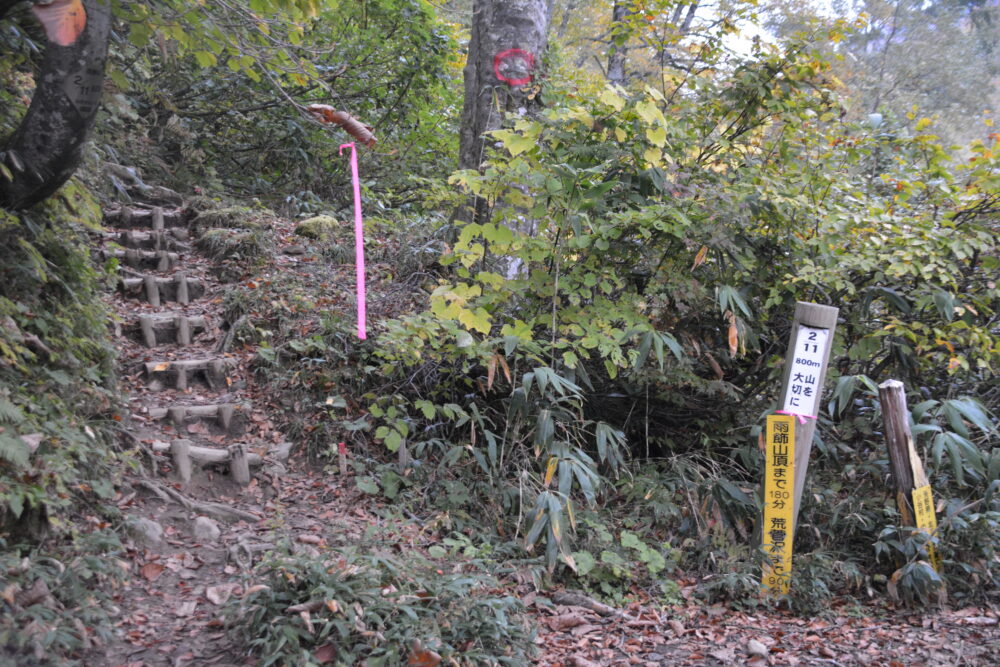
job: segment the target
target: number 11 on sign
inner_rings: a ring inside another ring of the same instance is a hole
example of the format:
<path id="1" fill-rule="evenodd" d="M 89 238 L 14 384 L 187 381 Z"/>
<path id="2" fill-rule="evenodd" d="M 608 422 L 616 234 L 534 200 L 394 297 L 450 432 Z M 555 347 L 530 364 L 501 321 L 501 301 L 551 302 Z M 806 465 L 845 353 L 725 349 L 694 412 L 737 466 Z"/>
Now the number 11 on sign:
<path id="1" fill-rule="evenodd" d="M 762 578 L 762 592 L 766 594 L 788 594 L 792 568 L 794 464 L 795 458 L 795 418 L 791 415 L 770 415 L 767 419 L 762 545 L 768 560 L 764 567 Z"/>

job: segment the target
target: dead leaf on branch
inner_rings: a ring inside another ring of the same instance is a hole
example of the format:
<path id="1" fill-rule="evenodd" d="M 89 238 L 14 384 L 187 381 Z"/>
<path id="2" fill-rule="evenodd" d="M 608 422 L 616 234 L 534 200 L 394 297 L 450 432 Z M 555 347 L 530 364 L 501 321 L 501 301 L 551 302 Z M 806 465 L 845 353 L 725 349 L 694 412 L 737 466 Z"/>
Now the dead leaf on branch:
<path id="1" fill-rule="evenodd" d="M 371 127 L 363 124 L 345 111 L 338 111 L 328 105 L 320 104 L 310 104 L 306 109 L 322 123 L 333 124 L 341 127 L 357 141 L 368 147 L 374 146 L 377 140 L 372 131 Z"/>
<path id="2" fill-rule="evenodd" d="M 42 24 L 48 39 L 59 46 L 67 47 L 74 44 L 86 26 L 87 18 L 86 11 L 81 0 L 51 0 L 45 3 L 37 2 L 32 6 L 32 11 Z"/>

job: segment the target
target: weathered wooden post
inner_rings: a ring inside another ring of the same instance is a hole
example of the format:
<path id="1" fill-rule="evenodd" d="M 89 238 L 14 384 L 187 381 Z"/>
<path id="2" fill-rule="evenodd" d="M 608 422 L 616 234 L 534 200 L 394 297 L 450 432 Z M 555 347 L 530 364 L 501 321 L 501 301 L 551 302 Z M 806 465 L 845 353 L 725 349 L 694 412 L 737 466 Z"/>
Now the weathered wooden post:
<path id="1" fill-rule="evenodd" d="M 835 307 L 803 302 L 797 302 L 791 329 L 782 382 L 780 414 L 790 415 L 796 417 L 795 438 L 796 445 L 794 464 L 795 474 L 792 531 L 796 526 L 816 422 L 839 310 Z"/>
<path id="2" fill-rule="evenodd" d="M 249 468 L 248 454 L 246 445 L 242 443 L 238 443 L 229 446 L 228 450 L 230 461 L 230 471 L 233 478 L 236 482 L 242 486 L 246 486 L 250 483 L 251 479 Z"/>
<path id="3" fill-rule="evenodd" d="M 187 484 L 191 481 L 192 473 L 192 466 L 190 454 L 191 441 L 184 439 L 175 439 L 170 444 L 170 449 L 174 463 L 175 471 L 178 477 L 183 484 Z"/>
<path id="4" fill-rule="evenodd" d="M 936 529 L 936 517 L 931 489 L 915 446 L 909 423 L 909 412 L 903 383 L 891 378 L 878 386 L 893 482 L 895 487 L 897 505 L 904 525 L 917 527 L 932 536 Z M 935 569 L 940 571 L 940 561 L 932 545 L 928 545 L 928 553 Z"/>

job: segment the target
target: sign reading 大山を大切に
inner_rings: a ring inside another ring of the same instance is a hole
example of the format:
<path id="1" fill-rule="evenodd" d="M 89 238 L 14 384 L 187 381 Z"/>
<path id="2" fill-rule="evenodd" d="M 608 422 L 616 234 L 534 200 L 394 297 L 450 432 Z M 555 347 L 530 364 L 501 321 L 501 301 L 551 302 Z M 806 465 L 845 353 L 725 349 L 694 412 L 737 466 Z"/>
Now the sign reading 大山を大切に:
<path id="1" fill-rule="evenodd" d="M 817 414 L 818 401 L 821 393 L 820 374 L 823 364 L 829 334 L 829 330 L 799 325 L 796 337 L 794 354 L 786 391 L 783 401 L 783 413 L 812 416 Z"/>

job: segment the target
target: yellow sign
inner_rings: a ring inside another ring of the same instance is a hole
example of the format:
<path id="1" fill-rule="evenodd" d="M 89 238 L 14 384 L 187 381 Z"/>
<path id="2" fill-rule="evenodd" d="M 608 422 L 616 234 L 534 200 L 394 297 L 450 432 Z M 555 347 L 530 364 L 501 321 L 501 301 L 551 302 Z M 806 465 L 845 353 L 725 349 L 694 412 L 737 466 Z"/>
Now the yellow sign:
<path id="1" fill-rule="evenodd" d="M 764 499 L 762 539 L 762 546 L 770 562 L 765 565 L 762 578 L 762 592 L 788 594 L 792 568 L 795 441 L 795 418 L 791 415 L 772 415 L 767 417 L 766 433 Z"/>
<path id="2" fill-rule="evenodd" d="M 934 535 L 937 528 L 935 509 L 931 488 L 928 484 L 912 490 L 913 505 L 915 512 L 915 520 L 917 528 L 925 532 L 929 535 Z M 933 545 L 928 543 L 927 548 L 932 564 L 936 571 L 941 572 L 940 560 Z"/>

